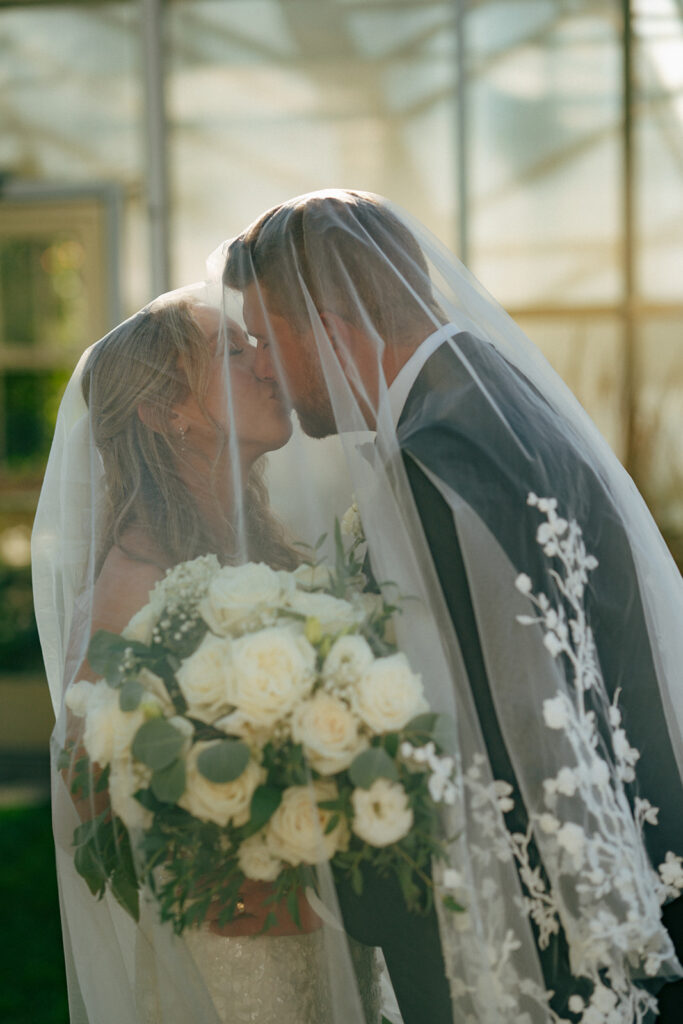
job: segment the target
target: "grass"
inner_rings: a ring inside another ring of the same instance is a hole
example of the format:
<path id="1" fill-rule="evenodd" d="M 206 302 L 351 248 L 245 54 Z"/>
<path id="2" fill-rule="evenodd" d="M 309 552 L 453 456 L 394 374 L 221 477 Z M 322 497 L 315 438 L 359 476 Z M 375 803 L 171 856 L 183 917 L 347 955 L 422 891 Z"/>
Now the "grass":
<path id="1" fill-rule="evenodd" d="M 2 911 L 2 939 L 0 997 L 0 1019 L 3 1024 L 69 1024 L 55 868 L 54 850 L 49 805 L 0 809 L 0 907 Z"/>

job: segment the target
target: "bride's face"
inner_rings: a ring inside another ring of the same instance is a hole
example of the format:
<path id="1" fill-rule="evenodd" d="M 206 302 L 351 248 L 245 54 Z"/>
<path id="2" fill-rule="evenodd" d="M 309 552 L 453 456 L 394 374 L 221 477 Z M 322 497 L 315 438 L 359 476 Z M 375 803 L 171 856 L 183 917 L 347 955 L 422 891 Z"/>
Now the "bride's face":
<path id="1" fill-rule="evenodd" d="M 246 335 L 236 322 L 227 320 L 225 349 L 219 338 L 220 312 L 208 306 L 197 306 L 194 315 L 213 354 L 208 387 L 203 403 L 210 420 L 205 416 L 196 398 L 191 394 L 173 410 L 186 424 L 188 448 L 199 450 L 210 458 L 215 454 L 217 438 L 215 424 L 219 424 L 228 435 L 235 429 L 242 461 L 251 462 L 266 452 L 280 448 L 288 441 L 292 431 L 291 419 L 275 383 L 258 380 L 253 371 L 255 349 L 250 345 Z"/>

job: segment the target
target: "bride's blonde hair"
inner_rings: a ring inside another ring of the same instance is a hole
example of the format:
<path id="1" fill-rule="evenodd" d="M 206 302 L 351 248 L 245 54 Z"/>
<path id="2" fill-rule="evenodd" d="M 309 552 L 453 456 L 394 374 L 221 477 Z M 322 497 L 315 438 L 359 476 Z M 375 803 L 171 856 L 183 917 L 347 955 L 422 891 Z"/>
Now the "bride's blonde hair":
<path id="1" fill-rule="evenodd" d="M 226 536 L 216 537 L 201 516 L 196 502 L 177 469 L 185 456 L 182 433 L 171 426 L 173 407 L 192 393 L 208 420 L 214 423 L 223 454 L 227 440 L 224 430 L 211 418 L 204 405 L 213 353 L 194 313 L 195 303 L 189 298 L 157 300 L 118 327 L 94 347 L 85 365 L 81 386 L 89 410 L 94 441 L 102 458 L 106 484 L 101 534 L 98 545 L 97 572 L 114 544 L 140 560 L 140 552 L 127 546 L 125 534 L 135 528 L 153 541 L 171 565 L 213 551 L 225 564 L 235 560 L 236 540 L 232 524 L 227 523 Z M 249 557 L 277 568 L 293 568 L 300 559 L 286 541 L 282 527 L 270 510 L 264 478 L 265 459 L 258 459 L 245 481 L 244 502 Z M 143 421 L 139 410 L 147 410 Z M 153 556 L 141 559 L 157 562 Z M 207 464 L 207 477 L 213 467 Z"/>

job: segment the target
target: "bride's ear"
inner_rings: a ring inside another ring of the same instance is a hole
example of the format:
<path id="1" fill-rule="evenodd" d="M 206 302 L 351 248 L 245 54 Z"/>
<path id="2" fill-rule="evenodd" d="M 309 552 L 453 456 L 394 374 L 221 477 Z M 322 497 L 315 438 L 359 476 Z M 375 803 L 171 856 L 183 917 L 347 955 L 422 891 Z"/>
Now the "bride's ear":
<path id="1" fill-rule="evenodd" d="M 186 433 L 187 429 L 187 424 L 180 423 L 180 417 L 177 413 L 172 412 L 166 416 L 162 416 L 158 407 L 152 404 L 146 403 L 140 403 L 137 408 L 137 413 L 138 417 L 143 424 L 150 429 L 158 433 L 167 434 L 175 429 L 182 432 L 181 427 Z"/>

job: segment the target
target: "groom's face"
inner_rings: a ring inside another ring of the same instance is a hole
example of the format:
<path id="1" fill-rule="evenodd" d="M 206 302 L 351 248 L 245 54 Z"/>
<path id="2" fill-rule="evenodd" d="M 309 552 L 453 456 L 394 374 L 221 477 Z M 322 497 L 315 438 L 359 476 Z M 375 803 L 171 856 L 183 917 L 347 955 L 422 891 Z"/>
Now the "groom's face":
<path id="1" fill-rule="evenodd" d="M 309 436 L 320 438 L 337 432 L 334 416 L 319 357 L 317 345 L 311 330 L 302 331 L 296 328 L 288 319 L 270 310 L 267 290 L 257 284 L 251 284 L 243 291 L 243 315 L 247 332 L 256 340 L 257 350 L 253 371 L 259 379 L 277 381 L 297 413 L 303 429 Z"/>

